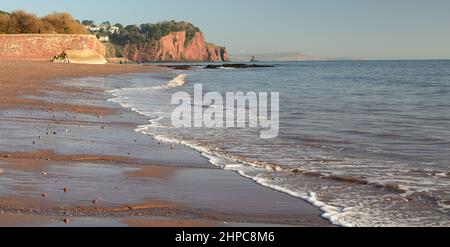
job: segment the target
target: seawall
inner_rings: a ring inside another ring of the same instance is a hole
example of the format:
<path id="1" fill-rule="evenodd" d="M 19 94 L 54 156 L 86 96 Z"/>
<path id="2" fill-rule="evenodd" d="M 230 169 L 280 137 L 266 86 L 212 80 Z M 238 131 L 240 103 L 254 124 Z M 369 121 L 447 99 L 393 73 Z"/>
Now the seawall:
<path id="1" fill-rule="evenodd" d="M 103 57 L 105 56 L 105 46 L 97 39 L 95 35 L 77 35 L 55 34 L 0 34 L 0 59 L 36 60 L 48 61 L 65 50 L 90 50 Z"/>

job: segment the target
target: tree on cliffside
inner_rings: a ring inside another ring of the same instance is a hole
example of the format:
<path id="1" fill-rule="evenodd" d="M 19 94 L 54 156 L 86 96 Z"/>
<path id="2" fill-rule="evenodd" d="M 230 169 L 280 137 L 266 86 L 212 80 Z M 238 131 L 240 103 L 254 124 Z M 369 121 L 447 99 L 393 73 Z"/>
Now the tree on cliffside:
<path id="1" fill-rule="evenodd" d="M 90 20 L 84 20 L 80 23 L 82 23 L 82 25 L 87 26 L 93 26 L 95 24 L 94 21 Z"/>
<path id="2" fill-rule="evenodd" d="M 73 18 L 70 14 L 66 13 L 54 13 L 43 18 L 42 20 L 45 30 L 50 33 L 67 34 L 87 34 L 89 33 L 84 26 Z"/>
<path id="3" fill-rule="evenodd" d="M 5 12 L 1 12 L 0 10 L 0 34 L 4 34 L 7 33 L 6 30 L 6 25 L 5 25 L 9 20 L 9 15 Z"/>
<path id="4" fill-rule="evenodd" d="M 24 11 L 16 11 L 10 14 L 0 13 L 0 33 L 12 34 L 33 33 L 47 33 L 70 34 L 87 34 L 89 33 L 84 26 L 74 19 L 70 14 L 64 13 L 55 13 L 47 16 L 42 19 L 33 14 L 28 13 Z"/>
<path id="5" fill-rule="evenodd" d="M 110 38 L 112 42 L 117 45 L 133 44 L 146 43 L 153 43 L 158 40 L 162 37 L 174 32 L 186 31 L 187 34 L 186 45 L 190 42 L 197 32 L 201 32 L 199 28 L 190 23 L 181 21 L 182 22 L 178 22 L 171 20 L 173 21 L 166 21 L 154 24 L 150 23 L 142 24 L 140 26 L 132 25 L 127 26 L 124 28 L 120 25 L 117 24 L 114 26 L 119 27 L 119 32 L 112 34 Z"/>
<path id="6" fill-rule="evenodd" d="M 23 11 L 16 11 L 8 15 L 1 15 L 3 16 L 0 20 L 0 31 L 4 33 L 14 34 L 27 33 L 39 33 L 42 28 L 42 23 L 40 19 L 35 15 L 27 13 Z"/>

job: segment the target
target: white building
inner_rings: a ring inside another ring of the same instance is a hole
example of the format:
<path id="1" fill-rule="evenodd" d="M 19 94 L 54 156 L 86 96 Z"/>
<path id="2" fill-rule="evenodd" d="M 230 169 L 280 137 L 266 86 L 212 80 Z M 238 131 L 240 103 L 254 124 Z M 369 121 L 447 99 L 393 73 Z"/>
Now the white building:
<path id="1" fill-rule="evenodd" d="M 119 27 L 115 26 L 110 26 L 108 32 L 112 34 L 117 33 L 119 31 Z"/>
<path id="2" fill-rule="evenodd" d="M 100 39 L 99 40 L 102 42 L 109 42 L 109 37 L 107 36 L 102 36 L 98 38 Z"/>
<path id="3" fill-rule="evenodd" d="M 118 33 L 120 29 L 120 28 L 114 25 L 102 24 L 98 25 L 94 25 L 86 26 L 87 29 L 98 36 L 100 41 L 105 42 L 109 42 L 110 38 L 109 37 L 111 34 Z"/>

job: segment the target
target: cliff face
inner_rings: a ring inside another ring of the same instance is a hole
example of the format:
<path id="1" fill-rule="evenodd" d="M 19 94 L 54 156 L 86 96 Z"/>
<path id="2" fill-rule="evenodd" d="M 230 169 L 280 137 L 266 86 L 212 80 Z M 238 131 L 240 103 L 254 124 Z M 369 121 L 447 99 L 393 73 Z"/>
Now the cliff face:
<path id="1" fill-rule="evenodd" d="M 207 55 L 210 59 L 210 61 L 229 61 L 229 57 L 227 51 L 225 47 L 221 47 L 213 44 L 207 44 L 206 50 L 207 54 Z"/>
<path id="2" fill-rule="evenodd" d="M 161 38 L 158 42 L 152 43 L 145 43 L 137 45 L 125 45 L 123 52 L 123 56 L 133 61 L 156 62 L 197 61 L 228 61 L 228 56 L 226 48 L 206 43 L 203 33 L 197 32 L 191 40 L 187 42 L 186 40 L 187 36 L 185 31 L 180 32 L 174 32 Z"/>

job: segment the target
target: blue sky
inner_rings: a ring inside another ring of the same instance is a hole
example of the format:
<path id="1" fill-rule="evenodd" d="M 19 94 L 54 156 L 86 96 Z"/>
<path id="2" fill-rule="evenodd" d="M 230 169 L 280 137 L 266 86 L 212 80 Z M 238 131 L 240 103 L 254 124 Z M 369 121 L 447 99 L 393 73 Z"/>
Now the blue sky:
<path id="1" fill-rule="evenodd" d="M 155 22 L 172 19 L 189 21 L 200 27 L 205 33 L 208 40 L 228 47 L 232 54 L 296 52 L 319 56 L 380 59 L 439 58 L 450 58 L 450 0 L 278 0 L 126 0 L 13 0 L 0 0 L 0 9 L 8 11 L 21 9 L 43 15 L 56 11 L 68 11 L 78 19 L 89 19 L 99 22 L 108 21 L 126 24 L 138 24 L 146 22 Z"/>

